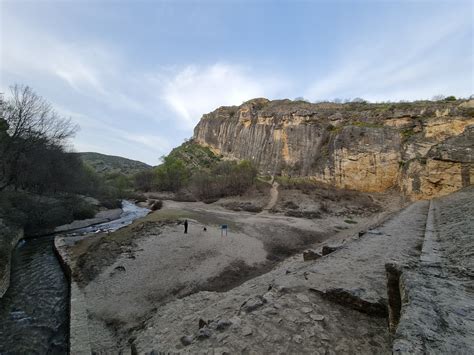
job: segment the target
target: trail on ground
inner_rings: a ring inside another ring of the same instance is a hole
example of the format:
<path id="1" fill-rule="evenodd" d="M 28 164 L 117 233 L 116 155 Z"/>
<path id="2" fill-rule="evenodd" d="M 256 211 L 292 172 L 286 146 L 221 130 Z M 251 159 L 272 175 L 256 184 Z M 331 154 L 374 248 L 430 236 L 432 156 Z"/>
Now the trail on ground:
<path id="1" fill-rule="evenodd" d="M 272 184 L 272 187 L 270 191 L 270 199 L 264 210 L 265 211 L 271 210 L 276 204 L 278 200 L 278 194 L 279 196 L 278 187 L 279 186 L 278 182 L 274 181 Z"/>

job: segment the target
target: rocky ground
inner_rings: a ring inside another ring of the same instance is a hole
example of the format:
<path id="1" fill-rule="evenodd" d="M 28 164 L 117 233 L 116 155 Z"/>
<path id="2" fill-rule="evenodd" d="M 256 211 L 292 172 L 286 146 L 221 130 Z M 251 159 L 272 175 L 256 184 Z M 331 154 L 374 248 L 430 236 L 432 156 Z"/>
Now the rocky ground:
<path id="1" fill-rule="evenodd" d="M 473 347 L 472 300 L 472 234 L 468 216 L 472 214 L 473 188 L 434 202 L 422 201 L 411 204 L 399 212 L 384 211 L 376 213 L 364 208 L 364 213 L 356 214 L 359 207 L 345 199 L 331 201 L 328 212 L 320 209 L 321 201 L 315 205 L 324 217 L 298 218 L 287 216 L 286 211 L 295 210 L 288 202 L 299 203 L 296 209 L 304 211 L 317 196 L 298 191 L 277 189 L 278 197 L 268 200 L 273 206 L 259 213 L 236 212 L 216 204 L 165 201 L 164 208 L 111 235 L 100 235 L 85 239 L 68 250 L 77 264 L 73 274 L 84 295 L 92 351 L 98 353 L 129 351 L 136 353 L 180 352 L 201 353 L 234 353 L 389 354 L 393 350 L 402 353 L 423 353 L 423 349 L 468 351 Z M 387 284 L 386 265 L 395 265 L 399 271 L 396 281 Z M 391 336 L 388 319 L 400 321 L 397 333 Z M 397 205 L 394 196 L 384 199 L 383 208 Z M 189 235 L 184 235 L 181 221 L 186 218 L 190 223 Z M 220 224 L 229 224 L 229 236 L 221 236 Z M 443 341 L 443 333 L 447 335 L 449 347 L 429 344 Z M 383 202 L 371 195 L 370 204 Z M 433 273 L 433 260 L 438 271 Z"/>
<path id="2" fill-rule="evenodd" d="M 384 263 L 391 260 L 410 260 L 420 255 L 428 203 L 420 202 L 410 206 L 377 228 L 356 236 L 342 244 L 332 239 L 330 244 L 337 243 L 336 251 L 312 261 L 304 261 L 301 255 L 289 258 L 269 272 L 225 293 L 199 293 L 167 304 L 153 317 L 144 324 L 144 329 L 137 332 L 134 341 L 139 352 L 182 350 L 196 352 L 212 349 L 223 352 L 288 353 L 370 353 L 375 354 L 390 353 L 389 331 L 387 327 L 386 310 L 387 299 Z M 325 253 L 332 248 L 324 248 Z"/>
<path id="3" fill-rule="evenodd" d="M 89 319 L 89 331 L 93 351 L 117 351 L 129 346 L 128 342 L 138 329 L 142 328 L 151 317 L 165 305 L 177 299 L 187 299 L 196 293 L 208 292 L 211 298 L 233 289 L 244 282 L 267 272 L 287 257 L 300 252 L 311 245 L 318 246 L 329 238 L 340 241 L 363 230 L 385 218 L 388 212 L 338 215 L 321 211 L 317 218 L 294 218 L 272 208 L 279 202 L 278 184 L 271 188 L 270 184 L 264 210 L 260 213 L 230 210 L 221 206 L 222 202 L 212 203 L 165 201 L 163 209 L 115 233 L 95 235 L 85 239 L 70 248 L 69 253 L 77 266 L 73 272 L 75 281 L 79 284 L 85 297 Z M 256 199 L 244 196 L 235 202 L 257 204 Z M 184 218 L 189 220 L 189 233 L 184 236 L 182 222 Z M 228 225 L 228 235 L 222 237 L 220 227 L 223 223 Z"/>
<path id="4" fill-rule="evenodd" d="M 445 354 L 449 353 L 464 354 L 474 354 L 474 260 L 473 256 L 474 246 L 474 225 L 472 217 L 474 213 L 474 188 L 470 187 L 447 197 L 433 200 L 431 203 L 421 258 L 416 263 L 395 263 L 399 280 L 399 299 L 391 302 L 390 309 L 394 319 L 399 321 L 394 337 L 393 351 L 397 354 Z M 401 302 L 401 310 L 396 309 Z"/>

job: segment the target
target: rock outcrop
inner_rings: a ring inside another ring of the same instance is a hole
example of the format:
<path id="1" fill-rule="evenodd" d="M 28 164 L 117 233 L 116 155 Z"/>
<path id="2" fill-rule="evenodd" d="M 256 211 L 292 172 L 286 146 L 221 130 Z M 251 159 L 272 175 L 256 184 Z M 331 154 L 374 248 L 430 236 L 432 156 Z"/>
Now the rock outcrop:
<path id="1" fill-rule="evenodd" d="M 263 174 L 272 175 L 304 176 L 338 187 L 370 192 L 380 192 L 396 186 L 412 199 L 425 199 L 447 194 L 471 184 L 473 180 L 474 112 L 472 101 L 399 103 L 395 104 L 369 104 L 361 103 L 339 104 L 328 103 L 314 104 L 302 101 L 256 99 L 245 102 L 240 106 L 223 107 L 203 116 L 194 131 L 194 140 L 225 158 L 234 159 L 247 159 L 253 161 Z"/>

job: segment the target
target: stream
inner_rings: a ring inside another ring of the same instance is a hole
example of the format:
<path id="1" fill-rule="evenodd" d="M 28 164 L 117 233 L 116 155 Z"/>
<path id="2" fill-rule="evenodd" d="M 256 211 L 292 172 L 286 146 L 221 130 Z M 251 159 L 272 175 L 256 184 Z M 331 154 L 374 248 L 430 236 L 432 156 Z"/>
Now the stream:
<path id="1" fill-rule="evenodd" d="M 12 254 L 11 283 L 4 297 L 0 299 L 0 354 L 66 354 L 68 350 L 69 322 L 69 291 L 68 282 L 54 253 L 53 248 L 54 235 L 20 241 Z M 72 235 L 78 235 L 103 230 L 114 231 L 132 223 L 136 219 L 148 215 L 149 209 L 139 207 L 128 201 L 122 201 L 122 207 L 123 211 L 119 219 L 61 234 Z"/>

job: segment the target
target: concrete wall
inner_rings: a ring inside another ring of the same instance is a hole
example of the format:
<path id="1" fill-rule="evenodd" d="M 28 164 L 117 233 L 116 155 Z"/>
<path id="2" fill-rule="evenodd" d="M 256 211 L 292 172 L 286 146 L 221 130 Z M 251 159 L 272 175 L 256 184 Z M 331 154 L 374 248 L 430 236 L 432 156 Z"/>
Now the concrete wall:
<path id="1" fill-rule="evenodd" d="M 13 251 L 17 244 L 23 237 L 23 230 L 19 229 L 11 228 L 4 225 L 0 219 L 0 287 L 0 297 L 1 299 L 8 289 L 10 284 L 11 264 L 11 256 Z"/>
<path id="2" fill-rule="evenodd" d="M 57 236 L 54 242 L 54 249 L 60 263 L 70 283 L 70 306 L 69 310 L 70 314 L 70 331 L 69 344 L 70 354 L 79 355 L 89 355 L 92 353 L 89 339 L 89 334 L 87 312 L 86 304 L 84 294 L 77 284 L 71 276 L 71 271 L 73 267 L 67 250 L 67 246 L 63 237 Z"/>

